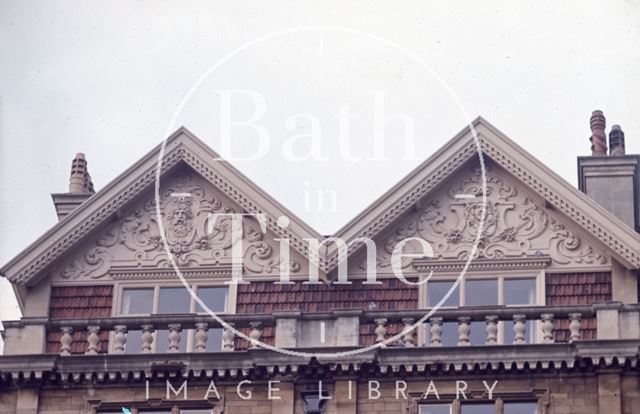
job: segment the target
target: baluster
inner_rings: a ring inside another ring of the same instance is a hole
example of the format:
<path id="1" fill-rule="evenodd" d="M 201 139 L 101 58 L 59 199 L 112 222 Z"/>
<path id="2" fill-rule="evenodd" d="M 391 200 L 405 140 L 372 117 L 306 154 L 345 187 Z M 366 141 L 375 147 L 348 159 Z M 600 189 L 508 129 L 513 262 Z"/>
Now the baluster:
<path id="1" fill-rule="evenodd" d="M 208 330 L 209 328 L 207 323 L 198 323 L 194 326 L 196 326 L 196 331 L 194 336 L 196 341 L 195 348 L 195 352 L 206 352 L 206 345 L 208 338 Z"/>
<path id="2" fill-rule="evenodd" d="M 498 316 L 490 315 L 492 316 L 486 316 L 486 338 L 485 345 L 493 345 L 497 344 L 498 322 Z"/>
<path id="3" fill-rule="evenodd" d="M 100 326 L 89 326 L 87 329 L 88 333 L 87 340 L 88 346 L 85 354 L 90 355 L 94 355 L 98 353 L 98 345 L 100 341 L 99 335 L 100 331 Z"/>
<path id="4" fill-rule="evenodd" d="M 526 343 L 525 339 L 526 335 L 526 315 L 513 315 L 514 327 L 513 325 L 514 337 L 514 344 L 524 344 Z"/>
<path id="5" fill-rule="evenodd" d="M 222 351 L 229 352 L 234 351 L 234 346 L 235 334 L 233 330 L 226 328 L 223 329 L 222 338 Z M 230 324 L 228 325 L 232 326 L 234 325 Z"/>
<path id="6" fill-rule="evenodd" d="M 174 353 L 179 352 L 179 349 L 181 337 L 181 324 L 168 324 L 169 334 L 168 336 L 169 344 L 168 352 Z"/>
<path id="7" fill-rule="evenodd" d="M 430 335 L 431 333 L 430 345 L 436 347 L 442 346 L 442 339 L 441 337 L 443 329 L 443 319 L 440 317 L 430 317 Z"/>
<path id="8" fill-rule="evenodd" d="M 541 327 L 543 335 L 543 343 L 554 343 L 554 335 L 553 331 L 554 325 L 553 326 L 554 319 L 554 315 L 546 313 L 541 315 Z"/>
<path id="9" fill-rule="evenodd" d="M 582 317 L 581 313 L 570 313 L 569 316 L 570 322 L 569 326 L 570 334 L 570 341 L 573 342 L 581 339 L 581 317 Z"/>
<path id="10" fill-rule="evenodd" d="M 146 324 L 141 326 L 142 331 L 141 342 L 141 353 L 152 353 L 153 338 L 153 334 L 155 330 L 154 325 Z"/>
<path id="11" fill-rule="evenodd" d="M 64 326 L 60 328 L 62 334 L 60 340 L 60 354 L 66 356 L 71 355 L 71 346 L 73 342 L 73 328 L 68 326 Z"/>
<path id="12" fill-rule="evenodd" d="M 403 338 L 404 346 L 407 347 L 411 347 L 415 346 L 414 337 L 414 329 L 410 330 L 404 334 Z M 410 329 L 414 322 L 414 318 L 403 318 L 402 321 L 404 324 L 404 329 Z"/>
<path id="13" fill-rule="evenodd" d="M 378 343 L 382 343 L 381 347 L 386 347 L 386 344 L 384 344 L 385 338 L 387 333 L 387 329 L 386 325 L 387 323 L 387 319 L 385 318 L 379 318 L 374 320 L 376 324 L 376 328 L 375 328 L 374 332 L 376 336 L 375 342 Z"/>
<path id="14" fill-rule="evenodd" d="M 470 330 L 470 317 L 458 317 L 458 341 L 457 346 L 469 346 L 470 344 L 469 338 Z"/>
<path id="15" fill-rule="evenodd" d="M 113 327 L 115 332 L 114 339 L 114 353 L 121 354 L 125 352 L 126 343 L 127 339 L 126 337 L 127 331 L 127 325 L 117 325 Z"/>
<path id="16" fill-rule="evenodd" d="M 262 335 L 262 323 L 260 322 L 250 322 L 250 327 L 252 328 L 250 332 L 249 337 L 254 341 L 250 341 L 249 347 L 252 348 L 257 348 L 259 347 L 258 342 L 259 342 Z"/>

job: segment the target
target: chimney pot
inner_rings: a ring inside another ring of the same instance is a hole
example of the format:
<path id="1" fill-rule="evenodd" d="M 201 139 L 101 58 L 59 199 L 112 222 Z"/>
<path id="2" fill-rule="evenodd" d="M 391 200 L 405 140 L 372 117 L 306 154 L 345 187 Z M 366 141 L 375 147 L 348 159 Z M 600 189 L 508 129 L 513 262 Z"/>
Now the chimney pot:
<path id="1" fill-rule="evenodd" d="M 95 193 L 92 181 L 88 171 L 86 158 L 84 153 L 77 153 L 73 159 L 72 164 L 69 181 L 69 191 L 66 193 L 55 193 L 51 195 L 54 203 L 59 220 L 61 220 L 74 210 Z"/>
<path id="2" fill-rule="evenodd" d="M 86 193 L 93 194 L 94 190 L 92 181 L 88 171 L 86 158 L 84 153 L 77 153 L 72 162 L 72 164 L 69 182 L 69 193 Z"/>
<path id="3" fill-rule="evenodd" d="M 609 140 L 610 156 L 620 156 L 625 155 L 625 142 L 624 133 L 619 125 L 613 125 L 611 130 L 609 134 Z"/>
<path id="4" fill-rule="evenodd" d="M 591 148 L 592 152 L 592 156 L 607 156 L 606 134 L 605 133 L 606 121 L 602 111 L 598 110 L 594 110 L 590 119 L 590 126 L 592 133 L 590 140 L 592 144 Z"/>

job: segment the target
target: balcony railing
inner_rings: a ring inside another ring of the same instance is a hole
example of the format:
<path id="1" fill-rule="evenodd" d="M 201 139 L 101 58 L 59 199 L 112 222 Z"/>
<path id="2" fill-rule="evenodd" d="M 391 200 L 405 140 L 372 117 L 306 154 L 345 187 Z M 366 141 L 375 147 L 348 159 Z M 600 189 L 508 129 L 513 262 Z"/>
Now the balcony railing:
<path id="1" fill-rule="evenodd" d="M 535 329 L 535 343 L 556 343 L 556 327 L 563 326 L 568 342 L 583 340 L 583 320 L 597 320 L 597 339 L 638 339 L 640 335 L 640 305 L 625 305 L 615 302 L 585 306 L 536 306 L 463 308 L 438 310 L 418 328 L 401 335 L 398 334 L 424 317 L 427 310 L 377 311 L 343 310 L 320 313 L 278 312 L 268 315 L 246 314 L 224 316 L 224 321 L 257 341 L 264 340 L 263 331 L 269 328 L 268 342 L 282 348 L 324 348 L 340 346 L 355 347 L 364 345 L 362 338 L 369 332 L 375 343 L 387 342 L 392 336 L 399 336 L 384 346 L 416 347 L 443 347 L 445 342 L 459 346 L 510 344 L 516 345 L 531 343 L 528 329 Z M 85 332 L 75 338 L 82 337 L 86 344 L 82 347 L 88 355 L 100 353 L 101 333 L 109 332 L 109 353 L 121 354 L 133 350 L 142 353 L 153 353 L 154 349 L 155 331 L 168 331 L 168 352 L 181 352 L 180 342 L 185 340 L 185 332 L 192 332 L 192 352 L 233 351 L 246 348 L 247 342 L 237 341 L 235 334 L 208 315 L 174 314 L 139 317 L 118 317 L 87 319 L 68 319 L 52 320 L 31 318 L 5 323 L 5 333 L 32 325 L 42 325 L 47 333 L 60 332 L 59 351 L 60 355 L 70 355 L 74 341 L 74 333 Z M 221 344 L 209 345 L 209 332 L 213 329 L 221 329 Z M 139 343 L 127 343 L 127 332 L 140 331 Z M 454 327 L 455 342 L 444 336 L 444 326 Z M 476 339 L 479 330 L 483 339 L 482 343 L 471 343 L 472 328 Z M 254 348 L 259 346 L 249 341 L 248 348 Z M 320 334 L 324 338 L 314 338 Z"/>

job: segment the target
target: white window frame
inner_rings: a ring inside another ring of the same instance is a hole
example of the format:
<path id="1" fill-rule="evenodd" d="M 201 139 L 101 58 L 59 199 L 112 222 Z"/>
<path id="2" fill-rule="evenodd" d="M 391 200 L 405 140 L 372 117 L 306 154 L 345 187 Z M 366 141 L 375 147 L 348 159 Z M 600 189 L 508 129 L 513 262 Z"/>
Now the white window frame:
<path id="1" fill-rule="evenodd" d="M 530 306 L 544 306 L 546 301 L 545 270 L 535 269 L 533 270 L 511 271 L 467 271 L 460 283 L 459 288 L 459 304 L 458 308 L 465 306 L 466 288 L 466 280 L 498 280 L 498 304 L 495 306 L 523 306 L 521 305 L 504 305 L 504 279 L 535 279 L 536 292 L 534 303 Z M 459 277 L 460 273 L 448 272 L 438 273 L 434 273 L 427 283 L 422 283 L 419 287 L 419 294 L 418 305 L 420 309 L 428 310 L 432 308 L 427 306 L 428 284 L 432 281 L 443 281 L 454 282 Z M 533 343 L 540 343 L 541 339 L 540 328 L 540 322 L 534 321 L 533 325 Z M 418 343 L 425 344 L 428 338 L 427 326 L 423 326 L 418 332 Z M 504 344 L 504 321 L 498 322 L 498 344 Z M 440 309 L 456 309 L 456 307 L 443 307 Z M 427 276 L 422 274 L 420 281 L 425 280 Z"/>
<path id="2" fill-rule="evenodd" d="M 112 317 L 125 316 L 149 316 L 158 314 L 158 307 L 160 288 L 172 288 L 179 287 L 184 288 L 184 285 L 179 281 L 155 281 L 119 281 L 114 283 L 113 288 L 115 296 L 111 313 Z M 121 315 L 120 313 L 123 297 L 123 291 L 126 289 L 141 289 L 139 288 L 153 289 L 153 296 L 152 313 Z M 214 282 L 203 280 L 201 281 L 193 281 L 189 283 L 191 287 L 196 295 L 199 287 L 224 287 L 228 288 L 226 310 L 217 314 L 228 315 L 236 313 L 237 293 L 237 284 L 225 284 L 221 282 Z M 194 338 L 194 329 L 182 330 L 181 336 L 181 340 L 186 342 L 186 352 L 192 352 L 195 343 Z M 189 313 L 201 315 L 206 315 L 206 312 L 196 312 L 197 304 L 194 299 L 191 299 Z M 153 332 L 152 352 L 155 353 L 157 348 L 157 331 Z M 111 332 L 109 342 L 109 353 L 113 353 L 114 349 L 113 332 Z"/>
<path id="3" fill-rule="evenodd" d="M 432 406 L 438 407 L 442 407 L 449 408 L 449 414 L 453 414 L 453 404 L 451 403 L 436 403 L 432 404 L 426 403 L 420 403 L 418 406 L 418 413 L 416 414 L 421 414 L 421 408 L 424 407 L 434 407 Z"/>

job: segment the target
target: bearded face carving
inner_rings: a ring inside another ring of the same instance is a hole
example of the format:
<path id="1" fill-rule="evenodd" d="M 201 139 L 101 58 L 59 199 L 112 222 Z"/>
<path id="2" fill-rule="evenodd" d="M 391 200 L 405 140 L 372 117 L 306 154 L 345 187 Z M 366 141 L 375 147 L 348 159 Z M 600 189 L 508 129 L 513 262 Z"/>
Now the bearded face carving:
<path id="1" fill-rule="evenodd" d="M 168 221 L 167 230 L 167 238 L 170 245 L 182 245 L 186 246 L 190 245 L 193 240 L 195 233 L 193 222 L 194 214 L 192 210 L 192 201 L 190 197 L 183 197 L 181 196 L 174 201 L 167 217 Z"/>

